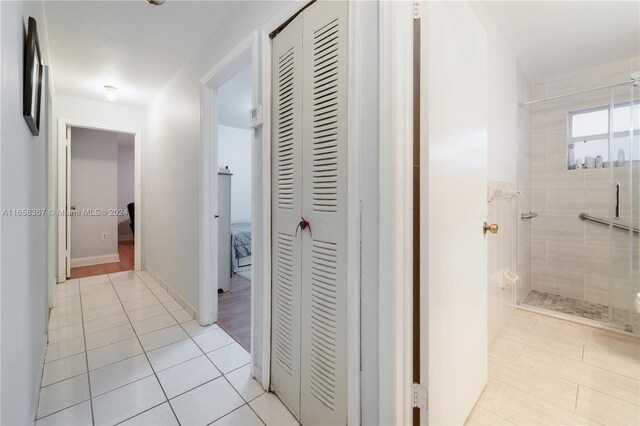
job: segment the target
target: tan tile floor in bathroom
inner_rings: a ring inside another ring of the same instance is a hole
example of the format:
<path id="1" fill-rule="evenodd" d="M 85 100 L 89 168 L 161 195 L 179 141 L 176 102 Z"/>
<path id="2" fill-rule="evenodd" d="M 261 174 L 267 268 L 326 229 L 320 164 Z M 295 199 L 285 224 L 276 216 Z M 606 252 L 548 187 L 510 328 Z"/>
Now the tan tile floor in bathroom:
<path id="1" fill-rule="evenodd" d="M 489 381 L 467 421 L 467 425 L 500 425 L 507 424 L 530 425 L 640 425 L 640 339 L 543 315 L 516 309 L 510 323 L 498 336 L 489 349 Z"/>
<path id="2" fill-rule="evenodd" d="M 264 392 L 258 382 L 250 377 L 250 354 L 215 324 L 207 327 L 200 327 L 187 312 L 157 283 L 145 272 L 129 271 L 71 280 L 57 286 L 49 326 L 49 337 L 35 425 L 110 425 L 119 424 L 142 425 L 271 425 L 298 425 L 297 421 L 274 394 Z"/>

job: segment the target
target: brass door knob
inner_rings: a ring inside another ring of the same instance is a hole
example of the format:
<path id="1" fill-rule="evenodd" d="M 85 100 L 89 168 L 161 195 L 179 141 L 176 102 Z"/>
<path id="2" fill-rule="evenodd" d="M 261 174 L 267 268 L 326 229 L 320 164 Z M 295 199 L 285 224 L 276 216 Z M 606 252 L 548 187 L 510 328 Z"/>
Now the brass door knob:
<path id="1" fill-rule="evenodd" d="M 499 228 L 497 224 L 490 224 L 490 225 L 486 222 L 484 222 L 483 227 L 483 233 L 486 235 L 487 232 L 492 232 L 490 233 L 497 234 L 498 232 L 498 228 Z"/>

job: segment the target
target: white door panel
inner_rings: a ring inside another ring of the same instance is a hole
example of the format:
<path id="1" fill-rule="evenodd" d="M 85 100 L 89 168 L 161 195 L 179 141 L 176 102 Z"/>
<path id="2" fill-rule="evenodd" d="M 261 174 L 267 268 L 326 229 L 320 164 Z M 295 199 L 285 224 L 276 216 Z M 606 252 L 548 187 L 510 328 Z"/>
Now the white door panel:
<path id="1" fill-rule="evenodd" d="M 481 226 L 486 219 L 487 125 L 487 46 L 486 33 L 468 5 L 461 2 L 421 2 L 421 33 L 421 132 L 422 157 L 421 192 L 421 263 L 424 267 L 421 282 L 421 381 L 428 389 L 428 411 L 421 414 L 421 423 L 435 425 L 463 424 L 485 385 L 487 378 L 487 304 L 486 245 Z"/>
<path id="2" fill-rule="evenodd" d="M 300 363 L 301 257 L 301 232 L 296 230 L 302 212 L 302 178 L 301 174 L 302 156 L 302 19 L 295 19 L 274 38 L 272 48 L 272 195 L 272 310 L 271 387 L 296 417 L 300 418 Z"/>
<path id="3" fill-rule="evenodd" d="M 347 167 L 347 2 L 316 2 L 303 13 L 303 91 L 304 111 L 302 216 L 312 224 L 309 232 L 304 232 L 302 242 L 302 311 L 301 422 L 306 425 L 319 424 L 325 425 L 346 424 L 347 389 L 346 358 L 347 245 Z"/>
<path id="4" fill-rule="evenodd" d="M 272 323 L 271 378 L 272 388 L 303 425 L 347 424 L 346 324 L 347 278 L 346 272 L 347 202 L 347 109 L 347 2 L 318 2 L 309 6 L 274 38 L 272 60 L 272 251 Z M 296 230 L 303 217 L 311 227 Z"/>

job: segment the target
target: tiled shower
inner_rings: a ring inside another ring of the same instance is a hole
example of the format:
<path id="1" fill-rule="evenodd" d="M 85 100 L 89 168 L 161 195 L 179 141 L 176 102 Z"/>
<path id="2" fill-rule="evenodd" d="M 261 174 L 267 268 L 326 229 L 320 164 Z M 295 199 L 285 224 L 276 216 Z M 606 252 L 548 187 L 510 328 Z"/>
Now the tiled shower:
<path id="1" fill-rule="evenodd" d="M 598 322 L 612 328 L 640 333 L 640 320 L 633 303 L 640 286 L 638 268 L 640 257 L 638 226 L 640 219 L 639 201 L 640 197 L 640 86 L 635 86 L 629 81 L 640 68 L 640 60 L 636 58 L 529 84 L 525 76 L 521 77 L 518 86 L 518 102 L 542 99 L 546 100 L 519 107 L 518 116 L 518 188 L 522 193 L 517 202 L 517 272 L 520 277 L 514 295 L 516 303 L 524 308 L 551 311 L 559 315 Z M 611 86 L 624 80 L 630 83 Z"/>

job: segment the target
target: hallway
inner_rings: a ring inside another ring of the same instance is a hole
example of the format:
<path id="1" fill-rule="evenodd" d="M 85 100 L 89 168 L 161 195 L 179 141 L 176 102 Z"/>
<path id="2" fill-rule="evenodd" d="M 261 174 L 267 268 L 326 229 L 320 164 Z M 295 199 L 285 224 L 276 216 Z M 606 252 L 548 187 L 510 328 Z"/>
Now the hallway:
<path id="1" fill-rule="evenodd" d="M 250 354 L 215 324 L 202 328 L 148 273 L 130 271 L 70 280 L 56 287 L 55 306 L 50 313 L 49 336 L 37 414 L 37 425 L 107 425 L 122 424 L 177 425 L 236 424 L 241 425 L 298 424 L 275 395 L 264 392 L 259 384 L 250 377 Z"/>

